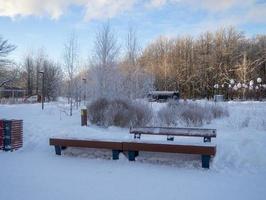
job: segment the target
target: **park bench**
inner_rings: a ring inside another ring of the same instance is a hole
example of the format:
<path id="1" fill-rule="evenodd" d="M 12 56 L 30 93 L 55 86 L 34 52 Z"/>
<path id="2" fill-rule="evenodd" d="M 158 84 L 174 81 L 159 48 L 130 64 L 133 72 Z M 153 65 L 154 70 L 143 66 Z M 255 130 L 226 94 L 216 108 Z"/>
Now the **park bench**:
<path id="1" fill-rule="evenodd" d="M 211 138 L 215 138 L 216 136 L 216 129 L 193 128 L 186 128 L 168 127 L 144 127 L 140 128 L 130 128 L 130 134 L 134 134 L 134 138 L 136 139 L 140 139 L 142 134 L 145 135 L 159 135 L 163 136 L 163 135 L 167 136 L 167 140 L 172 141 L 173 141 L 175 136 L 194 137 L 202 137 L 204 142 L 211 142 Z"/>
<path id="2" fill-rule="evenodd" d="M 159 141 L 151 141 L 133 140 L 135 141 L 123 142 L 123 153 L 127 152 L 127 154 L 129 161 L 135 161 L 135 158 L 139 155 L 139 151 L 155 152 L 170 153 L 194 154 L 198 154 L 201 155 L 202 165 L 203 168 L 209 168 L 209 164 L 211 156 L 214 156 L 216 152 L 216 146 L 212 144 L 205 143 L 201 144 L 197 144 L 193 143 L 189 144 L 185 143 L 168 141 L 163 142 Z"/>
<path id="3" fill-rule="evenodd" d="M 216 138 L 216 129 L 191 128 L 164 127 L 143 127 L 141 128 L 130 128 L 130 134 L 134 134 L 134 139 L 140 139 L 142 135 L 165 136 L 167 136 L 167 141 L 174 141 L 174 137 L 182 136 L 185 137 L 202 137 L 204 143 L 195 145 L 196 144 L 180 143 L 182 144 L 172 143 L 163 144 L 161 143 L 147 143 L 140 140 L 135 140 L 135 142 L 127 143 L 123 143 L 123 151 L 128 151 L 128 159 L 133 161 L 138 154 L 138 151 L 164 152 L 169 153 L 173 153 L 196 154 L 200 154 L 202 161 L 202 168 L 209 168 L 209 163 L 211 156 L 215 156 L 216 150 L 216 145 L 211 144 L 211 138 Z"/>
<path id="4" fill-rule="evenodd" d="M 108 149 L 112 149 L 112 156 L 113 160 L 119 159 L 119 153 L 122 152 L 128 157 L 129 161 L 135 161 L 135 158 L 139 155 L 139 151 L 141 151 L 171 153 L 196 154 L 201 155 L 202 165 L 203 168 L 209 168 L 209 164 L 211 156 L 214 156 L 216 152 L 216 145 L 210 143 L 210 138 L 216 136 L 216 132 L 207 131 L 202 135 L 198 134 L 194 129 L 186 134 L 182 133 L 178 133 L 174 134 L 174 128 L 171 128 L 169 134 L 164 131 L 159 132 L 166 129 L 159 128 L 161 129 L 155 128 L 154 134 L 152 134 L 151 128 L 145 128 L 131 129 L 130 132 L 132 134 L 138 134 L 139 139 L 114 141 L 114 140 L 79 139 L 71 138 L 50 138 L 50 145 L 55 146 L 55 151 L 57 155 L 61 155 L 61 151 L 67 147 L 82 147 L 87 148 Z M 203 143 L 193 143 L 189 144 L 186 142 L 177 142 L 172 140 L 164 141 L 154 141 L 140 140 L 140 135 L 144 134 L 160 135 L 162 133 L 161 135 L 179 136 L 185 136 L 206 137 L 208 140 Z"/>
<path id="5" fill-rule="evenodd" d="M 68 147 L 77 147 L 88 148 L 107 149 L 111 149 L 112 151 L 112 159 L 115 160 L 119 159 L 119 154 L 122 150 L 122 142 L 118 141 L 106 140 L 100 140 L 86 139 L 66 138 L 50 138 L 49 142 L 51 146 L 54 146 L 55 148 L 56 155 L 61 155 L 61 150 L 63 150 L 67 148 Z"/>

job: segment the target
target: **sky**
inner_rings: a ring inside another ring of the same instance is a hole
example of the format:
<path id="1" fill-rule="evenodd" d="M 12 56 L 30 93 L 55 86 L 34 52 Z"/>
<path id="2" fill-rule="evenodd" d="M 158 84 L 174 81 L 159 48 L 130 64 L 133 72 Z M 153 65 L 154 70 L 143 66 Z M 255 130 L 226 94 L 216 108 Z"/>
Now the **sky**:
<path id="1" fill-rule="evenodd" d="M 62 63 L 64 43 L 72 32 L 75 32 L 78 39 L 80 60 L 86 61 L 93 53 L 94 42 L 96 33 L 104 24 L 109 23 L 116 35 L 121 46 L 124 45 L 129 27 L 131 27 L 136 30 L 137 35 L 140 46 L 144 47 L 155 39 L 161 36 L 173 37 L 187 35 L 196 36 L 205 31 L 214 31 L 222 27 L 233 26 L 242 31 L 249 37 L 259 34 L 266 34 L 266 0 L 0 0 L 0 34 L 4 39 L 8 39 L 10 43 L 14 44 L 18 47 L 9 57 L 15 61 L 22 62 L 24 56 L 38 51 L 41 49 L 52 59 Z"/>

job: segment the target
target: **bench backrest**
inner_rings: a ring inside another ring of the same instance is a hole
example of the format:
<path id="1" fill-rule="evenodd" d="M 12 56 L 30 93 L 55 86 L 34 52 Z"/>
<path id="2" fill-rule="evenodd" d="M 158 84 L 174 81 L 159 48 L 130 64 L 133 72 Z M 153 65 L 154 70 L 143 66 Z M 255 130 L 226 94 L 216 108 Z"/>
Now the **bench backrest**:
<path id="1" fill-rule="evenodd" d="M 211 129 L 193 128 L 185 128 L 167 127 L 143 127 L 139 128 L 130 128 L 130 134 L 138 134 L 157 135 L 178 136 L 184 136 L 203 137 L 216 137 L 216 129 Z"/>

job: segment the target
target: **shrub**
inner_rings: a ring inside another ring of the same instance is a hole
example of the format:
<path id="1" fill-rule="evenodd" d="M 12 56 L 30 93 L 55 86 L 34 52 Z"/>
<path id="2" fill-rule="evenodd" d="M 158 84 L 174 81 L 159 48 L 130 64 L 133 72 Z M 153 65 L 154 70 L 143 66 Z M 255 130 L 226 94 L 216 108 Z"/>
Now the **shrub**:
<path id="1" fill-rule="evenodd" d="M 265 130 L 266 130 L 266 120 L 263 119 L 261 123 L 262 129 Z"/>
<path id="2" fill-rule="evenodd" d="M 135 127 L 139 127 L 147 125 L 151 120 L 153 116 L 153 114 L 151 108 L 147 105 L 143 103 L 133 103 L 132 106 L 132 115 L 131 122 L 130 126 Z"/>
<path id="3" fill-rule="evenodd" d="M 115 99 L 109 101 L 105 99 L 98 99 L 90 104 L 88 107 L 89 115 L 89 119 L 91 123 L 106 127 L 111 126 L 127 127 L 134 126 L 145 126 L 150 121 L 152 117 L 152 113 L 150 109 L 147 105 L 139 103 L 138 104 L 128 100 Z"/>
<path id="4" fill-rule="evenodd" d="M 108 101 L 106 99 L 102 98 L 99 99 L 91 103 L 88 107 L 89 117 L 89 121 L 90 119 L 91 123 L 96 124 L 100 126 L 104 126 L 105 118 L 106 118 L 105 113 L 108 106 Z"/>
<path id="5" fill-rule="evenodd" d="M 241 128 L 245 128 L 249 127 L 250 121 L 250 117 L 248 116 L 241 122 L 240 127 Z"/>
<path id="6" fill-rule="evenodd" d="M 194 126 L 196 127 L 201 126 L 205 123 L 209 123 L 214 119 L 223 117 L 229 115 L 227 109 L 224 108 L 220 106 L 214 105 L 207 105 L 209 104 L 202 105 L 198 103 L 187 102 L 184 102 L 180 103 L 168 103 L 168 105 L 160 110 L 159 109 L 158 115 L 158 119 L 159 119 L 161 123 L 160 125 L 174 126 L 178 125 L 187 126 Z"/>
<path id="7" fill-rule="evenodd" d="M 211 108 L 210 109 L 212 113 L 214 118 L 216 119 L 217 118 L 228 117 L 229 115 L 229 113 L 227 109 L 221 106 L 217 105 L 213 105 L 209 107 Z"/>
<path id="8" fill-rule="evenodd" d="M 168 107 L 164 107 L 158 111 L 157 115 L 160 123 L 160 125 L 174 126 L 178 124 L 178 115 L 177 108 L 172 106 L 166 106 Z"/>
<path id="9" fill-rule="evenodd" d="M 109 126 L 112 125 L 122 127 L 126 127 L 130 121 L 131 114 L 131 110 L 130 105 L 125 101 L 121 100 L 117 99 L 119 100 L 108 101 L 108 106 L 105 112 L 106 117 L 105 126 Z"/>
<path id="10" fill-rule="evenodd" d="M 181 111 L 180 115 L 180 119 L 185 125 L 186 126 L 202 126 L 204 121 L 207 121 L 207 118 L 209 121 L 209 115 L 205 115 L 204 110 L 205 112 L 204 107 L 201 106 L 197 104 L 191 103 L 190 104 L 186 104 Z"/>

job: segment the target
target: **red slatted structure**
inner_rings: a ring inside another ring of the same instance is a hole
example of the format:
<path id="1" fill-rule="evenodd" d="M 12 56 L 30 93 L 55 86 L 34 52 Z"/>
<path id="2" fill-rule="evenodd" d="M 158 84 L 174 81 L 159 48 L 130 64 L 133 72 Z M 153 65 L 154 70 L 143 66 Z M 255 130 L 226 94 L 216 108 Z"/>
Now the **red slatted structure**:
<path id="1" fill-rule="evenodd" d="M 23 121 L 21 120 L 11 119 L 13 120 L 0 120 L 0 149 L 2 150 L 9 151 L 16 150 L 22 147 L 23 145 Z"/>
<path id="2" fill-rule="evenodd" d="M 4 143 L 3 145 L 4 141 L 4 136 L 3 132 L 4 134 L 3 127 L 3 120 L 0 120 L 0 150 L 3 150 L 4 145 L 3 147 Z"/>
<path id="3" fill-rule="evenodd" d="M 23 145 L 23 121 L 21 120 L 11 120 L 11 146 L 12 150 L 16 150 L 22 147 Z"/>

